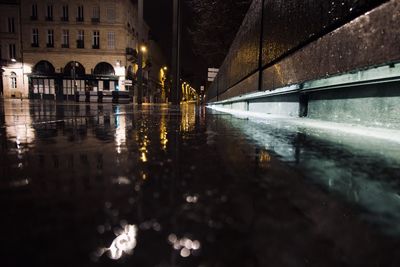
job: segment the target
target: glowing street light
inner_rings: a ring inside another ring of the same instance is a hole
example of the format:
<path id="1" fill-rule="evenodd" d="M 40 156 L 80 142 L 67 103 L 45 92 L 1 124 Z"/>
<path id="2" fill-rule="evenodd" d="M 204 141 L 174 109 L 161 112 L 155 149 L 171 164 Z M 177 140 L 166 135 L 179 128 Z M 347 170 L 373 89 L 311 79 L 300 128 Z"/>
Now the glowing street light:
<path id="1" fill-rule="evenodd" d="M 146 53 L 147 51 L 147 47 L 143 45 L 142 44 L 141 48 L 140 48 L 143 53 Z"/>

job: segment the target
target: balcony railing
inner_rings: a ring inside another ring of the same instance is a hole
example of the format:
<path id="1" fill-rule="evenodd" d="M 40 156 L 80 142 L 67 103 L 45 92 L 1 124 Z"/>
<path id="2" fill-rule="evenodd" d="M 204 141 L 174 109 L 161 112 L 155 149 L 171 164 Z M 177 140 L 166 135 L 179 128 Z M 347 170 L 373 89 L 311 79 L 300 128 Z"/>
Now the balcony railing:
<path id="1" fill-rule="evenodd" d="M 100 49 L 100 48 L 99 44 L 94 44 L 93 46 L 92 44 L 92 49 Z"/>
<path id="2" fill-rule="evenodd" d="M 100 23 L 100 18 L 92 18 L 91 21 L 93 23 Z"/>
<path id="3" fill-rule="evenodd" d="M 137 57 L 138 53 L 136 50 L 136 49 L 128 47 L 127 49 L 126 47 L 126 55 L 130 55 L 136 57 Z"/>
<path id="4" fill-rule="evenodd" d="M 48 48 L 54 48 L 54 43 L 47 43 L 46 46 Z"/>
<path id="5" fill-rule="evenodd" d="M 84 18 L 82 17 L 77 17 L 76 20 L 78 22 L 84 22 Z"/>
<path id="6" fill-rule="evenodd" d="M 77 40 L 77 48 L 82 49 L 84 48 L 84 41 L 82 40 Z"/>
<path id="7" fill-rule="evenodd" d="M 68 22 L 69 20 L 69 18 L 67 17 L 61 17 L 61 19 L 60 20 L 64 22 Z"/>
<path id="8" fill-rule="evenodd" d="M 64 48 L 69 48 L 69 44 L 62 44 L 61 47 Z"/>
<path id="9" fill-rule="evenodd" d="M 39 46 L 39 44 L 37 43 L 33 43 L 32 42 L 31 47 L 36 48 L 40 47 Z"/>
<path id="10" fill-rule="evenodd" d="M 53 21 L 53 17 L 46 17 L 45 20 L 48 21 Z"/>
<path id="11" fill-rule="evenodd" d="M 38 20 L 38 17 L 36 16 L 32 16 L 31 15 L 30 20 L 34 21 Z"/>

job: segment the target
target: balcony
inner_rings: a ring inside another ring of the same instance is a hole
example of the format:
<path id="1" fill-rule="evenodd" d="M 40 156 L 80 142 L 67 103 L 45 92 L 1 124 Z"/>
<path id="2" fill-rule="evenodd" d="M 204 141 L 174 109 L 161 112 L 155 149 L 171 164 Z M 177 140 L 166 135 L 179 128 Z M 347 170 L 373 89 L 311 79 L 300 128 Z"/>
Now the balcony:
<path id="1" fill-rule="evenodd" d="M 53 17 L 46 17 L 45 20 L 48 21 L 53 21 Z"/>
<path id="2" fill-rule="evenodd" d="M 100 49 L 100 48 L 99 44 L 94 44 L 96 45 L 92 45 L 92 49 Z"/>
<path id="3" fill-rule="evenodd" d="M 69 48 L 69 44 L 62 44 L 61 47 L 64 48 Z"/>
<path id="4" fill-rule="evenodd" d="M 84 18 L 82 17 L 77 17 L 76 20 L 76 22 L 84 22 Z"/>
<path id="5" fill-rule="evenodd" d="M 46 46 L 48 48 L 54 48 L 54 43 L 47 43 Z"/>
<path id="6" fill-rule="evenodd" d="M 84 41 L 82 40 L 77 40 L 77 48 L 82 49 L 84 48 Z"/>
<path id="7" fill-rule="evenodd" d="M 32 43 L 31 46 L 33 48 L 38 48 L 39 46 L 39 44 L 37 43 Z"/>
<path id="8" fill-rule="evenodd" d="M 39 19 L 38 18 L 37 16 L 31 16 L 30 19 L 31 21 L 35 21 Z"/>
<path id="9" fill-rule="evenodd" d="M 69 18 L 67 17 L 62 17 L 59 19 L 63 22 L 68 22 L 69 20 Z"/>
<path id="10" fill-rule="evenodd" d="M 127 49 L 126 47 L 126 55 L 131 55 L 129 56 L 137 57 L 138 53 L 136 50 L 136 49 L 128 47 Z"/>
<path id="11" fill-rule="evenodd" d="M 91 22 L 94 24 L 100 23 L 100 18 L 91 18 Z"/>

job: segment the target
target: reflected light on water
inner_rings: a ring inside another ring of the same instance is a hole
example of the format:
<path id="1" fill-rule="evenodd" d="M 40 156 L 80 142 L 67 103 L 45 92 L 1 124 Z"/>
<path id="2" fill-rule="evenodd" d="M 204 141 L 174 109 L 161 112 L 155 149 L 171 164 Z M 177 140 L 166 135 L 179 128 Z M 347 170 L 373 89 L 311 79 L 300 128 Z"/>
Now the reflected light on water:
<path id="1" fill-rule="evenodd" d="M 32 126 L 32 121 L 31 117 L 27 115 L 27 110 L 30 107 L 25 103 L 8 102 L 4 102 L 5 112 L 5 121 L 7 137 L 10 140 L 15 140 L 16 144 L 17 144 L 18 152 L 21 153 L 21 144 L 31 144 L 35 139 L 35 132 Z"/>
<path id="2" fill-rule="evenodd" d="M 168 140 L 167 136 L 168 134 L 166 123 L 166 118 L 164 114 L 161 116 L 160 129 L 160 141 L 162 150 L 166 151 Z"/>
<path id="3" fill-rule="evenodd" d="M 199 250 L 201 246 L 200 242 L 197 240 L 192 240 L 186 237 L 184 237 L 180 239 L 174 234 L 170 234 L 168 237 L 168 241 L 172 246 L 175 250 L 180 250 L 180 256 L 184 258 L 189 257 L 192 252 L 196 250 Z"/>
<path id="4" fill-rule="evenodd" d="M 182 104 L 181 109 L 182 114 L 181 119 L 181 131 L 184 132 L 188 132 L 192 130 L 193 130 L 194 127 L 196 122 L 196 106 L 192 104 L 188 104 L 184 103 L 186 104 Z"/>
<path id="5" fill-rule="evenodd" d="M 136 240 L 137 232 L 137 227 L 134 225 L 126 225 L 119 235 L 115 238 L 110 247 L 108 248 L 101 249 L 100 257 L 103 253 L 109 252 L 108 253 L 108 255 L 110 259 L 116 260 L 120 259 L 124 254 L 132 255 L 133 251 L 137 244 L 137 238 Z"/>
<path id="6" fill-rule="evenodd" d="M 116 115 L 116 130 L 115 134 L 116 150 L 118 154 L 120 154 L 122 150 L 122 147 L 126 145 L 126 116 L 122 116 Z"/>

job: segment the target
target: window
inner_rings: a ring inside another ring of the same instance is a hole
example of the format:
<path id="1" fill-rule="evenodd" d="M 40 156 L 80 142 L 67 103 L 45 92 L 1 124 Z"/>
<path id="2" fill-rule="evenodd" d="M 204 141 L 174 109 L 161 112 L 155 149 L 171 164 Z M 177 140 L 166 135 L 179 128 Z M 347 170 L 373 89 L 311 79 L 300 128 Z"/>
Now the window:
<path id="1" fill-rule="evenodd" d="M 63 30 L 62 33 L 62 48 L 69 48 L 69 30 Z"/>
<path id="2" fill-rule="evenodd" d="M 100 35 L 99 31 L 93 31 L 93 35 L 92 48 L 95 49 L 99 49 L 100 47 Z"/>
<path id="3" fill-rule="evenodd" d="M 47 5 L 47 12 L 46 21 L 52 21 L 53 19 L 53 5 Z"/>
<path id="4" fill-rule="evenodd" d="M 69 19 L 69 9 L 68 5 L 63 5 L 62 10 L 62 16 L 61 20 L 64 21 L 68 21 Z"/>
<path id="5" fill-rule="evenodd" d="M 37 20 L 38 15 L 37 8 L 37 4 L 32 4 L 31 20 Z"/>
<path id="6" fill-rule="evenodd" d="M 111 49 L 115 49 L 115 32 L 108 32 L 108 48 Z"/>
<path id="7" fill-rule="evenodd" d="M 51 48 L 54 47 L 54 31 L 50 29 L 49 31 L 48 29 L 47 36 L 47 47 Z"/>
<path id="8" fill-rule="evenodd" d="M 16 58 L 16 45 L 14 44 L 9 44 L 9 57 L 11 60 L 15 60 Z"/>
<path id="9" fill-rule="evenodd" d="M 77 48 L 84 48 L 84 30 L 78 30 L 77 43 Z"/>
<path id="10" fill-rule="evenodd" d="M 8 18 L 8 32 L 11 33 L 15 33 L 15 20 L 12 16 L 12 18 Z"/>
<path id="11" fill-rule="evenodd" d="M 15 72 L 11 72 L 10 79 L 10 83 L 11 89 L 17 89 L 17 76 Z"/>
<path id="12" fill-rule="evenodd" d="M 82 5 L 80 6 L 78 6 L 77 13 L 77 21 L 79 22 L 83 22 L 84 20 L 84 9 Z"/>
<path id="13" fill-rule="evenodd" d="M 35 29 L 32 29 L 32 47 L 39 47 L 39 33 L 37 28 L 33 28 Z"/>
<path id="14" fill-rule="evenodd" d="M 94 5 L 93 10 L 92 22 L 100 22 L 100 8 L 99 6 L 95 6 Z"/>
<path id="15" fill-rule="evenodd" d="M 107 8 L 107 20 L 113 22 L 116 20 L 116 12 L 115 8 Z"/>

